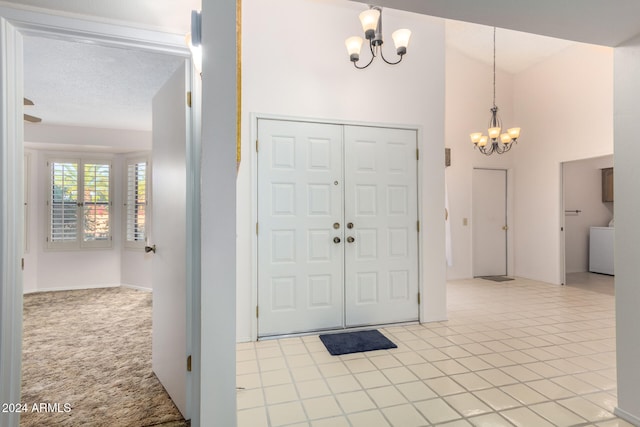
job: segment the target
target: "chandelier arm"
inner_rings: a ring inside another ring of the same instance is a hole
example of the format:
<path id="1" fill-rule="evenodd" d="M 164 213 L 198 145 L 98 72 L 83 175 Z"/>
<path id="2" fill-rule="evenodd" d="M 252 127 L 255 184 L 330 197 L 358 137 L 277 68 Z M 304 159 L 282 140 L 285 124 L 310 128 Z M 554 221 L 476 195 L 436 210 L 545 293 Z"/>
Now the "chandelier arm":
<path id="1" fill-rule="evenodd" d="M 401 62 L 403 58 L 403 55 L 399 55 L 399 59 L 395 62 L 391 62 L 386 59 L 383 54 L 382 48 L 380 48 L 380 56 L 383 60 L 386 63 L 390 65 L 395 65 Z"/>
<path id="2" fill-rule="evenodd" d="M 375 58 L 373 55 L 370 60 L 366 65 L 362 66 L 358 66 L 356 62 L 353 62 L 355 68 L 360 69 L 364 69 L 368 67 L 372 63 Z"/>
<path id="3" fill-rule="evenodd" d="M 376 56 L 374 52 L 373 46 L 370 40 L 369 42 L 371 53 L 372 55 L 370 60 L 366 65 L 362 66 L 358 66 L 356 62 L 353 62 L 355 68 L 360 69 L 364 69 L 368 67 L 372 63 Z"/>

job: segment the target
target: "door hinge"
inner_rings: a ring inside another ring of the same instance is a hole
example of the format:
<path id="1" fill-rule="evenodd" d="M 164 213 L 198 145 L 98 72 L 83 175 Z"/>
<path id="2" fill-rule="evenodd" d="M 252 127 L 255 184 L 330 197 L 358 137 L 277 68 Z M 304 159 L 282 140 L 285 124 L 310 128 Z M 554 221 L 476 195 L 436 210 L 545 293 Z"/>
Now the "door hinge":
<path id="1" fill-rule="evenodd" d="M 419 160 L 419 149 L 416 148 L 416 160 Z"/>
<path id="2" fill-rule="evenodd" d="M 422 304 L 421 303 L 421 294 L 422 293 L 418 292 L 417 297 L 418 305 Z"/>
<path id="3" fill-rule="evenodd" d="M 259 141 L 257 138 L 256 140 L 255 149 L 257 153 L 258 151 Z"/>
<path id="4" fill-rule="evenodd" d="M 260 306 L 256 305 L 256 318 L 260 317 L 259 316 L 259 307 Z"/>
<path id="5" fill-rule="evenodd" d="M 21 260 L 21 268 L 24 272 L 25 262 L 24 258 L 23 257 Z"/>
<path id="6" fill-rule="evenodd" d="M 258 235 L 259 229 L 258 222 L 256 222 L 256 226 L 255 230 L 257 236 Z"/>
<path id="7" fill-rule="evenodd" d="M 418 219 L 417 224 L 417 231 L 420 232 L 420 222 Z"/>
<path id="8" fill-rule="evenodd" d="M 190 91 L 189 90 L 186 94 L 186 100 L 187 106 L 191 108 L 192 104 L 192 92 Z"/>
<path id="9" fill-rule="evenodd" d="M 190 372 L 192 371 L 192 357 L 190 354 L 187 358 L 187 371 Z"/>

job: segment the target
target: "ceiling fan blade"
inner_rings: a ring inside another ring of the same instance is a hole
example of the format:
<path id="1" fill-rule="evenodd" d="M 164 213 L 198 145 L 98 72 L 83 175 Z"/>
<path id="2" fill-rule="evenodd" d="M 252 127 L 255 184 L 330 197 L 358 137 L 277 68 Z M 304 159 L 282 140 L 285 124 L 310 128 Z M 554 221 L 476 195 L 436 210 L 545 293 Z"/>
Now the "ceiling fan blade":
<path id="1" fill-rule="evenodd" d="M 24 114 L 24 120 L 33 123 L 38 123 L 42 121 L 42 119 L 41 118 L 26 114 Z"/>
<path id="2" fill-rule="evenodd" d="M 32 100 L 31 102 L 31 100 L 27 98 L 23 98 L 24 104 L 26 106 L 33 106 L 34 104 Z"/>

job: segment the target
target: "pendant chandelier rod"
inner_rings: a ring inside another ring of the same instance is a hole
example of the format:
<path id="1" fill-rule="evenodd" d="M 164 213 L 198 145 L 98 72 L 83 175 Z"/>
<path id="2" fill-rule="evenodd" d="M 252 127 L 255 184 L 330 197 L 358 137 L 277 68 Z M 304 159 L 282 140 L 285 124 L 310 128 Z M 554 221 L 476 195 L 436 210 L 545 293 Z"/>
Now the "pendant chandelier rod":
<path id="1" fill-rule="evenodd" d="M 493 30 L 493 107 L 496 107 L 496 27 L 494 27 Z"/>
<path id="2" fill-rule="evenodd" d="M 498 114 L 498 108 L 496 104 L 496 27 L 493 27 L 493 104 L 491 110 L 491 117 L 489 123 L 488 136 L 484 136 L 482 132 L 475 132 L 470 135 L 474 148 L 478 148 L 481 153 L 486 155 L 490 155 L 494 153 L 502 154 L 510 150 L 514 142 L 517 143 L 520 133 L 520 128 L 509 128 L 507 132 L 501 133 L 502 128 L 502 124 Z"/>

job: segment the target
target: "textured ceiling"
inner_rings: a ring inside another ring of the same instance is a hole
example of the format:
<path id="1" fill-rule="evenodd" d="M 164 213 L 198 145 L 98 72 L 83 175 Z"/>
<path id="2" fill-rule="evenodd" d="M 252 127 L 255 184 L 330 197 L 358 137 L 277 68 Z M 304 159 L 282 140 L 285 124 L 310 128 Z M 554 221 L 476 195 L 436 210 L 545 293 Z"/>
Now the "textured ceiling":
<path id="1" fill-rule="evenodd" d="M 25 107 L 25 113 L 41 117 L 44 124 L 139 130 L 151 130 L 151 100 L 158 90 L 185 59 L 173 56 L 45 38 L 27 36 L 24 40 L 24 95 L 35 102 L 35 106 Z"/>

